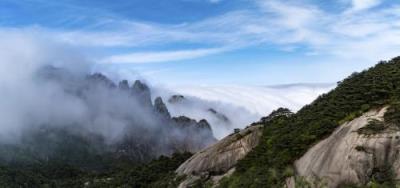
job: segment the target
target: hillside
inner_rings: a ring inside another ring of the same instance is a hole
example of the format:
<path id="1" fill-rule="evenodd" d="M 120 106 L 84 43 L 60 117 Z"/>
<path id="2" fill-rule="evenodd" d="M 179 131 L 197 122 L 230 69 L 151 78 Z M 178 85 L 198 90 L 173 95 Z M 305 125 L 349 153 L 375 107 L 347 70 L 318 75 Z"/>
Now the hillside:
<path id="1" fill-rule="evenodd" d="M 180 165 L 176 172 L 178 176 L 184 176 L 184 180 L 178 187 L 192 187 L 196 185 L 196 183 L 209 179 L 211 184 L 217 183 L 222 177 L 230 175 L 235 170 L 234 167 L 239 160 L 246 156 L 246 154 L 252 150 L 258 143 L 262 133 L 262 125 L 255 125 L 247 127 L 246 129 L 231 134 L 215 144 L 200 151 L 195 154 L 190 158 Z"/>
<path id="2" fill-rule="evenodd" d="M 329 137 L 319 142 L 310 149 L 299 159 L 295 163 L 296 176 L 292 178 L 287 179 L 287 184 L 289 188 L 299 187 L 301 185 L 314 185 L 318 187 L 324 186 L 333 188 L 337 187 L 350 186 L 356 187 L 365 185 L 369 186 L 394 187 L 398 182 L 400 175 L 399 165 L 400 131 L 399 124 L 393 124 L 388 116 L 387 106 L 383 108 L 371 110 L 356 118 L 339 126 Z"/>
<path id="3" fill-rule="evenodd" d="M 242 160 L 237 164 L 235 173 L 231 176 L 222 180 L 220 187 L 270 187 L 283 186 L 286 178 L 293 176 L 295 172 L 293 163 L 302 156 L 314 145 L 331 134 L 341 124 L 351 120 L 372 109 L 380 108 L 386 105 L 391 105 L 388 110 L 390 111 L 388 121 L 398 122 L 398 115 L 397 105 L 400 100 L 400 56 L 389 61 L 384 61 L 380 62 L 374 67 L 359 73 L 355 73 L 350 76 L 338 84 L 337 88 L 328 93 L 321 96 L 312 103 L 304 107 L 295 114 L 288 116 L 277 116 L 265 123 L 262 137 L 259 145 L 253 150 Z"/>

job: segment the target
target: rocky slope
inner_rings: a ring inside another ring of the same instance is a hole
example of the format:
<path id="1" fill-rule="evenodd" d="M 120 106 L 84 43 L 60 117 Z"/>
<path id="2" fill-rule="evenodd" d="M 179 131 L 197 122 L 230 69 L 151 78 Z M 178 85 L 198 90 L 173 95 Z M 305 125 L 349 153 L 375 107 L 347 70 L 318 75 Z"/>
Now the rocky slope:
<path id="1" fill-rule="evenodd" d="M 400 180 L 400 160 L 399 156 L 400 148 L 400 133 L 398 128 L 393 127 L 389 127 L 382 131 L 376 133 L 372 132 L 366 134 L 359 130 L 365 130 L 370 122 L 376 120 L 383 122 L 383 117 L 388 107 L 377 110 L 372 110 L 353 120 L 342 125 L 338 128 L 327 138 L 321 141 L 310 149 L 305 155 L 295 162 L 295 167 L 298 178 L 291 178 L 287 180 L 288 187 L 294 188 L 297 181 L 302 177 L 315 187 L 326 186 L 334 188 L 349 184 L 364 185 L 368 184 L 372 179 L 376 181 L 385 181 L 385 178 L 389 179 L 392 174 L 396 180 Z"/>
<path id="2" fill-rule="evenodd" d="M 260 138 L 262 133 L 262 125 L 254 125 L 248 127 L 240 132 L 234 133 L 226 137 L 215 144 L 195 154 L 181 165 L 176 171 L 179 176 L 186 175 L 187 178 L 181 183 L 179 187 L 190 187 L 195 181 L 200 179 L 205 180 L 210 180 L 212 184 L 217 183 L 221 178 L 230 174 L 234 171 L 234 167 L 237 161 L 241 159 L 258 144 Z"/>
<path id="3" fill-rule="evenodd" d="M 287 178 L 297 174 L 296 183 L 307 187 L 307 182 L 302 180 L 302 175 L 307 179 L 313 179 L 322 184 L 326 183 L 331 187 L 344 187 L 349 184 L 353 187 L 394 187 L 397 182 L 397 156 L 398 140 L 397 131 L 400 125 L 400 56 L 388 61 L 382 61 L 370 68 L 358 73 L 354 73 L 339 83 L 336 88 L 318 98 L 295 113 L 287 117 L 274 117 L 265 123 L 262 138 L 257 146 L 243 159 L 237 163 L 235 172 L 229 177 L 220 182 L 221 187 L 237 188 L 244 187 L 283 187 Z M 371 110 L 380 109 L 385 106 L 389 106 L 386 113 L 380 112 L 372 112 Z M 376 119 L 367 122 L 367 118 Z M 384 122 L 380 120 L 383 114 Z"/>

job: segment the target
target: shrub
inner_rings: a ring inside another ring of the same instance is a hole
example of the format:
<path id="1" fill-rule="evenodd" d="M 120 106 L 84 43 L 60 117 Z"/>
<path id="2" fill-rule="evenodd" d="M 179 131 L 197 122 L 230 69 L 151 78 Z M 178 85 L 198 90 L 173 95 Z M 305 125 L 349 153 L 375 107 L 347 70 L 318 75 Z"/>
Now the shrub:
<path id="1" fill-rule="evenodd" d="M 365 126 L 357 130 L 358 134 L 363 134 L 367 135 L 376 134 L 380 133 L 386 129 L 384 122 L 375 119 L 371 119 L 368 124 Z"/>

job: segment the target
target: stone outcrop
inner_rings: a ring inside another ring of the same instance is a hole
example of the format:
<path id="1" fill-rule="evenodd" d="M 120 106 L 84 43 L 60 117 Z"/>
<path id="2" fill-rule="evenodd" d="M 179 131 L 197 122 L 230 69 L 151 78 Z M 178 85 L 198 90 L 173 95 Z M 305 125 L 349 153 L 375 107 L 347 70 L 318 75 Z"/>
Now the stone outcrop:
<path id="1" fill-rule="evenodd" d="M 400 159 L 399 155 L 400 149 L 400 133 L 397 129 L 389 128 L 382 132 L 368 135 L 358 133 L 359 129 L 366 126 L 372 119 L 383 121 L 383 116 L 387 108 L 370 111 L 355 119 L 342 125 L 332 134 L 327 138 L 321 141 L 310 149 L 305 155 L 295 162 L 296 179 L 303 178 L 315 187 L 323 185 L 329 187 L 339 187 L 348 184 L 353 184 L 364 185 L 373 179 L 377 180 L 381 177 L 393 173 L 395 180 L 400 179 Z M 287 187 L 295 187 L 295 180 L 292 178 L 286 181 Z"/>
<path id="2" fill-rule="evenodd" d="M 181 148 L 181 151 L 188 151 L 193 153 L 205 148 L 205 147 L 215 143 L 217 140 L 213 135 L 211 127 L 207 121 L 203 119 L 197 122 L 196 120 L 184 116 L 172 117 L 173 126 L 180 130 L 180 133 L 175 137 L 181 140 L 176 143 L 177 148 Z"/>
<path id="3" fill-rule="evenodd" d="M 132 86 L 131 89 L 131 94 L 135 96 L 136 96 L 141 99 L 142 104 L 146 106 L 151 106 L 152 101 L 151 100 L 151 93 L 149 87 L 144 83 L 138 80 L 136 80 Z"/>
<path id="4" fill-rule="evenodd" d="M 182 95 L 175 95 L 171 96 L 168 100 L 169 103 L 174 103 L 172 104 L 177 103 L 184 101 L 185 99 L 186 98 Z"/>
<path id="5" fill-rule="evenodd" d="M 129 91 L 129 85 L 127 80 L 123 80 L 121 81 L 120 81 L 118 85 L 119 89 L 127 91 L 128 89 Z"/>
<path id="6" fill-rule="evenodd" d="M 123 80 L 116 84 L 106 76 L 100 73 L 89 75 L 74 74 L 65 69 L 56 68 L 48 66 L 39 71 L 35 79 L 39 79 L 44 82 L 51 82 L 61 87 L 67 95 L 77 99 L 84 106 L 78 108 L 84 108 L 86 113 L 84 118 L 71 121 L 73 125 L 63 123 L 58 121 L 48 125 L 40 125 L 40 129 L 45 131 L 36 131 L 36 126 L 32 125 L 33 129 L 26 132 L 26 153 L 38 160 L 48 160 L 46 156 L 53 156 L 53 158 L 66 158 L 71 161 L 78 161 L 84 158 L 77 158 L 88 154 L 82 151 L 87 148 L 94 155 L 106 155 L 111 158 L 141 162 L 146 162 L 163 155 L 171 155 L 176 152 L 196 152 L 217 141 L 213 135 L 210 124 L 204 120 L 198 122 L 189 118 L 172 118 L 167 107 L 161 98 L 156 98 L 153 105 L 151 98 L 151 88 L 143 82 L 138 80 L 129 86 L 128 80 Z M 66 142 L 55 143 L 49 138 L 44 137 L 58 133 L 60 140 L 65 138 Z M 63 151 L 68 149 L 68 154 L 60 155 L 53 151 L 59 149 Z M 14 158 L 11 151 L 9 157 L 0 157 L 0 163 L 2 158 Z M 42 155 L 31 155 L 30 152 L 38 152 Z M 54 152 L 58 155 L 49 155 Z M 32 135 L 37 132 L 38 136 Z M 16 147 L 15 151 L 21 148 Z M 40 149 L 47 148 L 47 150 Z"/>
<path id="7" fill-rule="evenodd" d="M 228 136 L 211 146 L 195 154 L 180 166 L 175 172 L 179 175 L 186 175 L 186 180 L 181 183 L 180 187 L 190 187 L 190 183 L 200 178 L 206 178 L 211 180 L 215 183 L 224 176 L 231 174 L 234 170 L 234 167 L 238 160 L 242 159 L 245 155 L 255 147 L 256 147 L 262 134 L 262 125 L 254 125 L 242 130 L 238 133 L 232 134 Z"/>
<path id="8" fill-rule="evenodd" d="M 155 100 L 154 105 L 154 107 L 157 113 L 158 113 L 164 118 L 170 119 L 171 117 L 170 113 L 169 112 L 167 107 L 163 101 L 161 97 L 157 97 Z"/>
<path id="9" fill-rule="evenodd" d="M 218 120 L 223 122 L 226 123 L 231 123 L 230 119 L 225 115 L 219 112 L 212 108 L 208 108 L 210 109 L 207 109 L 207 113 L 208 112 L 215 116 Z"/>

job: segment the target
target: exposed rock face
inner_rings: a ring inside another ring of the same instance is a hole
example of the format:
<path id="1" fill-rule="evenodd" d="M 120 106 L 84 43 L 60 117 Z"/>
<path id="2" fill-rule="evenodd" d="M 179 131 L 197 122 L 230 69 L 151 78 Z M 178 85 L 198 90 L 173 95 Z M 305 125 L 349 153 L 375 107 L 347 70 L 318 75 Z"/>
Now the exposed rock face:
<path id="1" fill-rule="evenodd" d="M 230 122 L 229 118 L 225 115 L 219 112 L 212 108 L 209 108 L 207 111 L 214 115 L 217 119 L 225 123 L 230 123 Z"/>
<path id="2" fill-rule="evenodd" d="M 231 174 L 234 170 L 233 166 L 258 144 L 260 138 L 262 134 L 262 125 L 255 125 L 247 128 L 243 130 L 238 133 L 229 135 L 215 144 L 199 152 L 194 155 L 180 166 L 176 171 L 178 175 L 188 175 L 187 179 L 183 181 L 180 187 L 190 187 L 190 183 L 197 179 L 201 177 L 204 178 L 204 177 L 209 178 L 213 180 L 219 180 L 221 176 L 227 173 Z"/>
<path id="3" fill-rule="evenodd" d="M 151 104 L 151 95 L 149 87 L 145 84 L 138 80 L 136 80 L 131 88 L 132 94 L 140 98 L 143 105 L 150 106 Z"/>
<path id="4" fill-rule="evenodd" d="M 94 74 L 89 76 L 88 79 L 92 84 L 103 84 L 108 87 L 113 88 L 117 87 L 116 86 L 111 80 L 102 74 L 98 73 L 96 73 Z"/>
<path id="5" fill-rule="evenodd" d="M 171 118 L 171 116 L 168 110 L 161 97 L 157 97 L 155 100 L 154 105 L 155 110 L 165 118 Z"/>
<path id="6" fill-rule="evenodd" d="M 371 111 L 355 119 L 340 126 L 331 136 L 320 142 L 309 150 L 305 155 L 295 162 L 295 167 L 297 172 L 297 176 L 301 176 L 310 182 L 315 183 L 317 179 L 321 183 L 331 187 L 340 187 L 340 185 L 352 183 L 355 184 L 364 185 L 370 181 L 372 177 L 379 178 L 380 174 L 385 168 L 390 167 L 395 176 L 395 179 L 400 179 L 400 159 L 399 154 L 400 150 L 400 131 L 393 129 L 388 129 L 377 134 L 368 135 L 360 134 L 356 131 L 368 124 L 371 119 L 381 120 L 382 122 L 386 108 Z M 287 181 L 287 187 L 294 187 L 293 179 Z"/>
<path id="7" fill-rule="evenodd" d="M 144 162 L 151 160 L 161 155 L 170 155 L 176 152 L 196 152 L 212 143 L 216 142 L 209 124 L 205 121 L 197 122 L 188 118 L 183 121 L 177 121 L 171 118 L 167 108 L 161 98 L 156 98 L 154 106 L 151 101 L 151 92 L 148 86 L 140 81 L 135 81 L 132 87 L 129 87 L 128 81 L 124 80 L 117 84 L 101 73 L 96 73 L 92 75 L 78 74 L 72 74 L 68 70 L 51 67 L 46 67 L 37 72 L 36 80 L 40 83 L 51 83 L 60 87 L 66 96 L 73 98 L 79 103 L 78 107 L 68 109 L 84 109 L 82 115 L 70 116 L 72 120 L 64 121 L 49 121 L 45 123 L 31 123 L 26 130 L 22 130 L 23 140 L 20 144 L 10 147 L 6 144 L 0 144 L 0 163 L 14 161 L 30 162 L 60 160 L 79 166 L 83 164 L 90 166 L 86 160 L 95 162 L 101 166 L 103 161 L 91 157 L 97 156 L 106 158 L 127 159 L 131 161 Z"/>
<path id="8" fill-rule="evenodd" d="M 179 137 L 183 138 L 183 141 L 177 143 L 177 147 L 185 149 L 181 151 L 185 151 L 196 152 L 217 141 L 213 136 L 211 127 L 207 121 L 203 119 L 198 122 L 196 120 L 183 116 L 179 116 L 181 117 L 173 117 L 172 120 L 174 122 L 174 126 L 175 126 L 180 130 L 186 134 L 184 135 L 177 135 L 177 137 Z"/>
<path id="9" fill-rule="evenodd" d="M 118 89 L 125 90 L 129 90 L 129 85 L 127 80 L 123 80 L 121 82 L 120 80 L 118 87 L 120 88 Z"/>
<path id="10" fill-rule="evenodd" d="M 185 97 L 182 95 L 175 95 L 171 96 L 168 100 L 169 103 L 178 103 L 183 101 L 184 99 L 185 101 Z"/>

